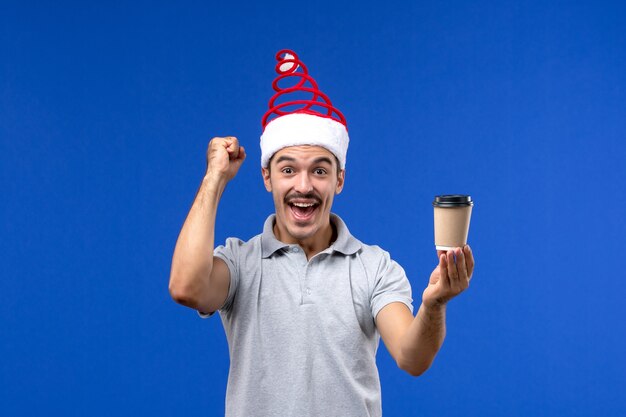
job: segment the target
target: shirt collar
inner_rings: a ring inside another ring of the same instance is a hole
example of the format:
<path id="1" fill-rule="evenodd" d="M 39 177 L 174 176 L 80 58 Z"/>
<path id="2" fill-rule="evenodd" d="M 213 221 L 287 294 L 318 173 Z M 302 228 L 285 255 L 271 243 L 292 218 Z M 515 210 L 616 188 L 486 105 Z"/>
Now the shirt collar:
<path id="1" fill-rule="evenodd" d="M 346 225 L 340 217 L 332 213 L 330 213 L 330 220 L 335 226 L 337 230 L 337 238 L 326 251 L 332 252 L 336 251 L 346 255 L 352 255 L 361 249 L 361 243 L 351 235 Z M 275 236 L 273 231 L 276 215 L 272 213 L 266 220 L 264 224 L 261 240 L 262 250 L 262 257 L 267 258 L 280 249 L 290 246 L 289 244 L 279 241 Z"/>

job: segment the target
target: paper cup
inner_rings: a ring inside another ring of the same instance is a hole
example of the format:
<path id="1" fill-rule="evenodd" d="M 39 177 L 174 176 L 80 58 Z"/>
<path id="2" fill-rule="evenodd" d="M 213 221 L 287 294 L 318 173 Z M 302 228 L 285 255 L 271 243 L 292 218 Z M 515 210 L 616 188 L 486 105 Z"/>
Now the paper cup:
<path id="1" fill-rule="evenodd" d="M 469 195 L 443 195 L 437 196 L 433 202 L 434 212 L 434 221 L 435 245 L 437 250 L 449 250 L 466 245 L 468 235 L 473 202 Z"/>

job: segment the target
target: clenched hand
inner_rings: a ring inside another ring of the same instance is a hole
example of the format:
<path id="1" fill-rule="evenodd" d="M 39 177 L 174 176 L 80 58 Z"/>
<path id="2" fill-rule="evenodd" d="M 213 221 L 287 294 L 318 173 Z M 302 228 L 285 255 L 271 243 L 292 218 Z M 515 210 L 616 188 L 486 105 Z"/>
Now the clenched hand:
<path id="1" fill-rule="evenodd" d="M 207 153 L 207 167 L 206 176 L 214 180 L 227 182 L 234 178 L 238 171 L 246 156 L 244 147 L 240 146 L 236 137 L 228 136 L 230 137 L 216 137 L 211 140 L 208 146 Z"/>

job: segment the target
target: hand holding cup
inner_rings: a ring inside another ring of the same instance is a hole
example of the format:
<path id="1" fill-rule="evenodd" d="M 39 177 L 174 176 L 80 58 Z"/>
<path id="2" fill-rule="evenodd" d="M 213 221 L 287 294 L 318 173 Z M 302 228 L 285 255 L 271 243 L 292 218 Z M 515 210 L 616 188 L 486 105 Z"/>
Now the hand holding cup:
<path id="1" fill-rule="evenodd" d="M 445 251 L 438 251 L 439 257 L 439 264 L 433 271 L 430 278 L 428 287 L 424 291 L 422 297 L 422 301 L 425 306 L 431 308 L 442 307 L 446 305 L 448 301 L 456 296 L 468 288 L 470 283 L 474 268 L 474 261 L 473 254 L 468 244 L 464 246 Z"/>
<path id="2" fill-rule="evenodd" d="M 423 303 L 428 307 L 443 307 L 448 301 L 468 288 L 474 267 L 474 259 L 470 247 L 466 244 L 468 235 L 473 202 L 470 196 L 462 195 L 442 195 L 436 196 L 433 203 L 434 213 L 435 244 L 439 260 L 439 264 L 433 271 L 430 278 L 428 287 L 424 290 L 422 297 Z"/>

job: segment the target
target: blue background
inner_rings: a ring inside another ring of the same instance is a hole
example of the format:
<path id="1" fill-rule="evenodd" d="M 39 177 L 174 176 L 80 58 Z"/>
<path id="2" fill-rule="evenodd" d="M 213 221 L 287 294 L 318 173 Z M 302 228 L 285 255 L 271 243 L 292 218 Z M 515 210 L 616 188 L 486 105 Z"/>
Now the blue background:
<path id="1" fill-rule="evenodd" d="M 471 288 L 449 304 L 447 339 L 430 371 L 416 379 L 397 369 L 381 342 L 378 356 L 386 416 L 626 416 L 625 280 L 626 32 L 626 8 L 622 2 L 336 2 L 157 2 L 63 2 L 1 1 L 0 6 L 0 252 L 0 413 L 7 416 L 50 415 L 77 416 L 221 416 L 228 368 L 227 346 L 220 319 L 203 320 L 170 299 L 167 288 L 173 246 L 204 172 L 206 146 L 211 136 L 236 135 L 248 149 L 249 157 L 225 193 L 218 212 L 217 243 L 232 235 L 246 239 L 260 232 L 263 220 L 274 208 L 260 178 L 259 122 L 270 98 L 277 49 L 293 48 L 348 121 L 351 135 L 346 188 L 333 207 L 360 240 L 384 247 L 407 269 L 417 305 L 435 262 L 431 200 L 438 193 L 470 193 L 476 202 L 469 236 L 477 264 Z"/>

